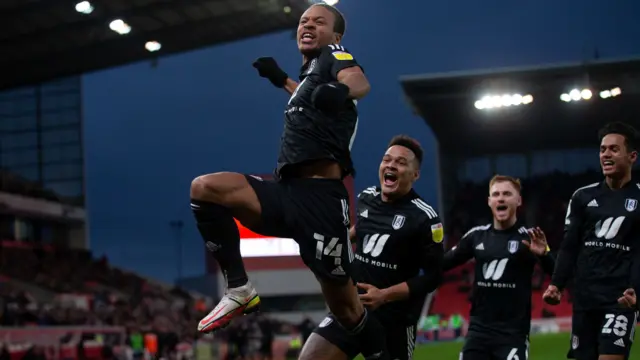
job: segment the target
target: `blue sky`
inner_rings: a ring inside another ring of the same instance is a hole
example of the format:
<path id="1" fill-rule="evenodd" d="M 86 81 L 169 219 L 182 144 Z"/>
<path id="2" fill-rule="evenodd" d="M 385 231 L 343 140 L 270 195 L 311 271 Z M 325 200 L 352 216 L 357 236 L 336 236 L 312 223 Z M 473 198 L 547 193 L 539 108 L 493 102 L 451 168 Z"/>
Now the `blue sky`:
<path id="1" fill-rule="evenodd" d="M 275 163 L 282 124 L 282 112 L 287 100 L 286 94 L 258 76 L 250 63 L 259 56 L 273 56 L 293 78 L 302 61 L 288 31 L 159 59 L 157 69 L 145 62 L 85 75 L 83 81 L 87 191 L 91 246 L 96 255 L 107 254 L 112 263 L 170 282 L 177 275 L 176 242 L 168 224 L 172 219 L 185 221 L 182 245 L 183 275 L 200 275 L 204 270 L 202 246 L 188 206 L 190 180 L 199 174 L 224 170 L 253 173 L 271 173 Z M 405 133 L 420 139 L 427 153 L 422 178 L 416 187 L 429 202 L 436 204 L 435 167 L 433 134 L 421 119 L 411 114 L 405 103 L 398 79 L 399 75 L 586 60 L 597 47 L 602 58 L 616 58 L 640 55 L 640 3 L 632 0 L 609 2 L 591 0 L 541 1 L 532 2 L 455 0 L 434 2 L 410 0 L 400 2 L 344 0 L 337 5 L 347 18 L 347 32 L 343 43 L 364 67 L 372 86 L 371 94 L 359 104 L 360 124 L 353 152 L 358 174 L 356 190 L 376 183 L 376 169 L 387 142 L 394 134 Z"/>

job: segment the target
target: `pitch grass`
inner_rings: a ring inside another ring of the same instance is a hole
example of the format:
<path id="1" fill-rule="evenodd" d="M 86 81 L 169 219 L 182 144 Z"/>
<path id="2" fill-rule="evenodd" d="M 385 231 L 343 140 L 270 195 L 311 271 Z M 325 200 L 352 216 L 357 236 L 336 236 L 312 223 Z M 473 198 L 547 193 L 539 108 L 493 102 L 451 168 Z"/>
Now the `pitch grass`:
<path id="1" fill-rule="evenodd" d="M 529 360 L 561 360 L 566 359 L 566 355 L 569 347 L 569 333 L 560 333 L 556 334 L 540 334 L 532 336 L 531 340 Z M 413 359 L 416 360 L 458 360 L 460 350 L 463 344 L 463 341 L 454 341 L 423 345 L 416 348 Z M 630 359 L 640 359 L 640 345 L 636 343 L 633 347 Z M 360 356 L 359 360 L 363 359 Z"/>

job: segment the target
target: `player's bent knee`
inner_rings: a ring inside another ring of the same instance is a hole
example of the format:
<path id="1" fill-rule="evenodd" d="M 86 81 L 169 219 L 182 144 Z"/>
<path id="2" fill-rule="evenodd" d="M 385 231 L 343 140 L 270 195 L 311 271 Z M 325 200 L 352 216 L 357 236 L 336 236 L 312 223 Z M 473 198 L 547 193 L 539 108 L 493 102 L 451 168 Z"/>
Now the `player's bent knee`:
<path id="1" fill-rule="evenodd" d="M 249 185 L 243 175 L 238 173 L 224 172 L 219 173 L 216 173 L 198 176 L 191 182 L 190 194 L 191 198 L 205 201 L 209 201 L 224 205 L 225 199 L 230 197 L 234 193 Z"/>
<path id="2" fill-rule="evenodd" d="M 320 335 L 316 333 L 312 333 L 305 343 L 300 353 L 299 360 L 348 360 L 348 356 L 342 350 L 332 343 L 330 342 Z"/>

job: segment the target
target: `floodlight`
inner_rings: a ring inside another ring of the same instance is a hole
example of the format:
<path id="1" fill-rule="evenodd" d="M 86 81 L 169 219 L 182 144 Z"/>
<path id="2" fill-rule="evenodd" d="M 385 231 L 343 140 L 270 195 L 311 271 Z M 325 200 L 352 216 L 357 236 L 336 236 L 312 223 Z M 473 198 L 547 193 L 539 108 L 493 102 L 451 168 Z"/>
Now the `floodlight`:
<path id="1" fill-rule="evenodd" d="M 340 0 L 324 0 L 323 2 L 331 6 L 332 6 L 336 5 L 339 1 Z"/>
<path id="2" fill-rule="evenodd" d="M 75 10 L 80 13 L 85 14 L 89 14 L 93 12 L 94 8 L 92 4 L 88 1 L 80 1 L 82 2 L 78 2 L 75 6 Z"/>
<path id="3" fill-rule="evenodd" d="M 516 106 L 530 104 L 533 100 L 533 95 L 522 95 L 517 93 L 515 94 L 489 95 L 485 96 L 475 102 L 474 105 L 479 110 Z"/>
<path id="4" fill-rule="evenodd" d="M 131 30 L 131 28 L 127 23 L 120 19 L 115 19 L 117 20 L 113 20 L 109 25 L 109 28 L 113 31 L 121 35 L 123 35 L 128 34 Z"/>
<path id="5" fill-rule="evenodd" d="M 289 6 L 285 6 L 284 5 L 283 12 L 287 14 L 291 13 L 291 7 Z"/>
<path id="6" fill-rule="evenodd" d="M 615 97 L 621 95 L 621 89 L 618 87 L 614 87 L 616 88 L 604 90 L 599 93 L 601 94 L 599 94 L 602 99 L 607 99 L 613 97 Z"/>
<path id="7" fill-rule="evenodd" d="M 593 93 L 590 89 L 586 88 L 581 89 L 575 88 L 568 92 L 569 93 L 564 93 L 560 95 L 560 100 L 564 102 L 568 102 L 585 100 L 589 100 L 593 97 Z M 603 96 L 601 92 L 601 97 Z"/>
<path id="8" fill-rule="evenodd" d="M 161 45 L 159 42 L 155 41 L 147 41 L 144 48 L 150 52 L 155 52 L 161 49 Z"/>

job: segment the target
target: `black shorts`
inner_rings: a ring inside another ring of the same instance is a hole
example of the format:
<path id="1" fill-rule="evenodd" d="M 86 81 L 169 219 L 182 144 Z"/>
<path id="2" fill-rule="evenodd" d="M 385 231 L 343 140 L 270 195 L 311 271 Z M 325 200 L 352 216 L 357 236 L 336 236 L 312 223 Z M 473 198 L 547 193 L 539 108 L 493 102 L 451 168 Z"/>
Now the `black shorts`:
<path id="1" fill-rule="evenodd" d="M 574 311 L 572 318 L 572 329 L 570 349 L 567 357 L 579 360 L 597 360 L 599 355 L 625 355 L 628 359 L 630 351 L 633 342 L 638 315 L 636 311 L 625 309 L 616 309 L 614 310 L 602 310 Z"/>
<path id="2" fill-rule="evenodd" d="M 473 335 L 467 335 L 463 348 L 460 354 L 459 360 L 527 360 L 529 351 L 529 342 L 528 338 L 518 340 L 503 342 L 494 341 L 483 338 L 474 337 Z"/>
<path id="3" fill-rule="evenodd" d="M 265 180 L 252 176 L 246 175 L 247 180 L 256 193 L 261 205 L 262 218 L 260 226 L 251 230 L 266 236 L 293 238 L 299 245 L 301 258 L 317 277 L 326 280 L 344 283 L 350 279 L 350 265 L 353 260 L 353 252 L 348 235 L 350 223 L 349 214 L 349 196 L 346 188 L 341 180 L 333 179 L 296 178 L 277 181 Z"/>
<path id="4" fill-rule="evenodd" d="M 382 322 L 386 332 L 387 347 L 390 354 L 390 358 L 396 360 L 408 360 L 412 359 L 414 348 L 415 350 L 416 330 L 416 325 L 408 326 L 401 324 L 391 324 Z M 357 342 L 347 330 L 339 324 L 335 318 L 329 313 L 328 316 L 315 328 L 313 332 L 321 336 L 344 352 L 349 359 L 353 359 L 361 352 L 360 347 Z M 369 312 L 370 316 L 375 316 L 375 315 Z"/>

